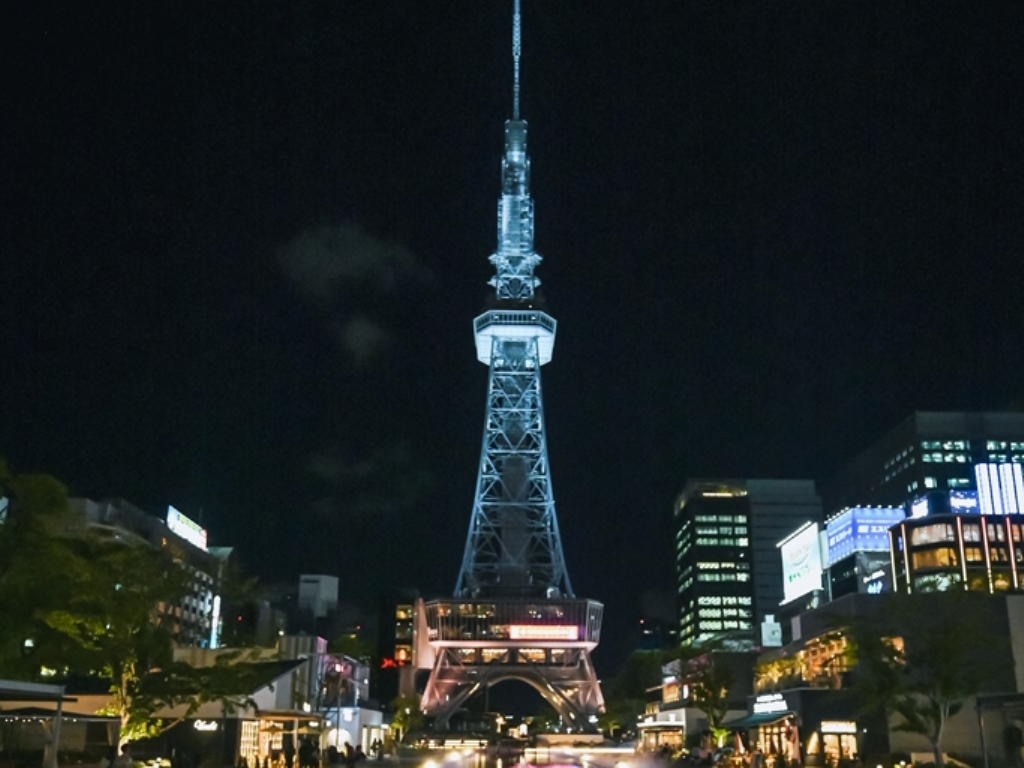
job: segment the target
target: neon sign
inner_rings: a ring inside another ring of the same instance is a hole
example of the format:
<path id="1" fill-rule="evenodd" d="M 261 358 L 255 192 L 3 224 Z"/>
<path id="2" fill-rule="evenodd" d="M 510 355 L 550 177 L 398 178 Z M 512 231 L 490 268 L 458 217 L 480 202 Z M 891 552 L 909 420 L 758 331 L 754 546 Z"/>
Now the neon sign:
<path id="1" fill-rule="evenodd" d="M 184 515 L 174 507 L 169 505 L 167 510 L 166 523 L 169 529 L 187 541 L 205 551 L 207 550 L 207 531 L 198 524 Z"/>
<path id="2" fill-rule="evenodd" d="M 511 625 L 509 629 L 510 639 L 517 640 L 563 640 L 574 641 L 579 639 L 579 627 L 575 625 Z"/>

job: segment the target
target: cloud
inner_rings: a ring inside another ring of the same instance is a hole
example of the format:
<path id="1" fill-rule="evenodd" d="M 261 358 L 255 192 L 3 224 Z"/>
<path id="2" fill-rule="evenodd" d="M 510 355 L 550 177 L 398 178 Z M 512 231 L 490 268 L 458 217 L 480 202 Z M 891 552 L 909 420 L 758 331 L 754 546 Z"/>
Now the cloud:
<path id="1" fill-rule="evenodd" d="M 394 336 L 389 327 L 404 292 L 433 282 L 433 272 L 407 247 L 398 241 L 373 235 L 354 222 L 350 221 L 335 225 L 321 225 L 302 230 L 278 251 L 278 259 L 284 273 L 302 297 L 309 301 L 325 317 L 327 324 L 355 363 L 362 365 L 389 346 Z"/>
<path id="2" fill-rule="evenodd" d="M 336 334 L 340 340 L 343 348 L 348 352 L 358 366 L 364 365 L 377 353 L 389 346 L 392 340 L 392 334 L 384 327 L 360 312 L 335 327 Z"/>
<path id="3" fill-rule="evenodd" d="M 336 446 L 310 457 L 306 463 L 306 471 L 319 482 L 321 493 L 312 508 L 314 515 L 324 518 L 375 519 L 396 515 L 417 505 L 432 485 L 432 476 L 422 468 L 416 452 L 408 441 L 401 441 L 393 444 L 376 448 L 363 455 L 356 455 L 342 447 Z"/>

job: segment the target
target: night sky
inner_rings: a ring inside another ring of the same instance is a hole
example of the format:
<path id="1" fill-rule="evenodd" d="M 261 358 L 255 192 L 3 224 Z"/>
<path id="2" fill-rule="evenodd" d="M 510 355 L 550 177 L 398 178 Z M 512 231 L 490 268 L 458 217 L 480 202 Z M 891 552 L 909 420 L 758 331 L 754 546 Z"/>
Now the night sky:
<path id="1" fill-rule="evenodd" d="M 0 31 L 3 209 L 0 218 L 0 452 L 17 471 L 53 473 L 81 497 L 122 497 L 157 515 L 171 503 L 209 528 L 212 544 L 236 546 L 248 570 L 268 582 L 308 572 L 339 573 L 344 599 L 373 606 L 379 591 L 408 586 L 435 597 L 454 590 L 470 515 L 483 422 L 487 368 L 475 361 L 471 323 L 490 291 L 504 122 L 511 110 L 511 0 L 349 0 L 273 2 L 44 2 L 9 11 Z M 604 601 L 606 642 L 594 655 L 600 672 L 617 659 L 650 591 L 672 595 L 671 504 L 689 476 L 824 477 L 914 410 L 1007 409 L 1024 407 L 1024 4 L 989 3 L 523 0 L 522 114 L 529 122 L 541 286 L 560 332 L 543 380 L 552 475 L 569 574 L 577 595 Z"/>

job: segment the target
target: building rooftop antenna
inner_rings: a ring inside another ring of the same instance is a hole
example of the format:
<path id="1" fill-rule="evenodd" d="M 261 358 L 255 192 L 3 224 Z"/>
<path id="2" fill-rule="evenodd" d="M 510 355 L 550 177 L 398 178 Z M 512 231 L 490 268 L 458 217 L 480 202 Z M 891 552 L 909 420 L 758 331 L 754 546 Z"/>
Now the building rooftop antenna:
<path id="1" fill-rule="evenodd" d="M 513 43 L 512 47 L 514 67 L 513 90 L 513 120 L 520 120 L 520 115 L 519 105 L 520 99 L 520 68 L 521 46 L 521 19 L 520 0 L 514 0 L 513 27 Z"/>

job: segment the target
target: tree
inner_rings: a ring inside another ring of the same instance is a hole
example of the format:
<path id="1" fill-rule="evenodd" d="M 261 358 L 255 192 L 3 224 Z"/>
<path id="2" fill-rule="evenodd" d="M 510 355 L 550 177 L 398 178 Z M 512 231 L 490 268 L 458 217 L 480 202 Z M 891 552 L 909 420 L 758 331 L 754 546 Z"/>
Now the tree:
<path id="1" fill-rule="evenodd" d="M 620 729 L 631 730 L 635 729 L 639 717 L 644 713 L 649 693 L 662 683 L 662 666 L 665 661 L 665 656 L 661 651 L 634 650 L 627 658 L 621 670 L 604 686 L 605 712 L 599 716 L 599 726 L 608 734 Z"/>
<path id="2" fill-rule="evenodd" d="M 420 698 L 415 696 L 399 696 L 392 700 L 391 705 L 393 711 L 392 726 L 401 732 L 398 741 L 403 741 L 410 732 L 422 729 L 425 721 L 423 713 L 420 707 Z"/>
<path id="3" fill-rule="evenodd" d="M 43 611 L 40 618 L 59 638 L 40 650 L 40 661 L 53 666 L 70 659 L 69 667 L 109 680 L 113 703 L 103 714 L 117 715 L 120 723 L 120 741 L 153 735 L 152 715 L 159 704 L 157 697 L 143 693 L 147 676 L 171 666 L 173 631 L 171 613 L 191 588 L 191 575 L 164 551 L 145 545 L 86 535 L 66 542 L 78 557 L 70 561 L 66 582 L 60 588 L 60 606 Z"/>
<path id="4" fill-rule="evenodd" d="M 689 703 L 704 714 L 717 744 L 721 745 L 722 740 L 729 734 L 721 725 L 730 707 L 729 693 L 736 684 L 736 671 L 721 643 L 712 642 L 698 645 L 681 646 L 672 653 L 671 658 L 678 663 L 678 680 L 689 687 Z"/>
<path id="5" fill-rule="evenodd" d="M 72 526 L 65 487 L 55 478 L 40 474 L 14 474 L 0 459 L 0 614 L 4 619 L 0 624 L 0 676 L 30 681 L 39 664 L 33 659 L 32 649 L 45 641 L 46 627 L 40 616 L 47 610 L 59 606 L 61 583 L 75 558 L 60 535 Z"/>
<path id="6" fill-rule="evenodd" d="M 689 661 L 683 669 L 682 676 L 689 686 L 691 703 L 707 716 L 709 725 L 718 742 L 723 736 L 721 725 L 729 708 L 729 694 L 736 681 L 736 675 L 733 668 L 724 658 L 720 652 L 711 650 Z"/>
<path id="7" fill-rule="evenodd" d="M 918 734 L 927 740 L 934 754 L 936 767 L 944 768 L 943 742 L 949 720 L 961 710 L 965 701 L 1011 672 L 1008 633 L 998 631 L 995 623 L 994 598 L 986 594 L 958 591 L 912 595 L 889 595 L 876 615 L 856 618 L 849 626 L 852 639 L 853 689 L 860 699 L 865 712 L 880 708 L 899 718 L 893 729 Z"/>
<path id="8" fill-rule="evenodd" d="M 45 669 L 49 680 L 83 678 L 109 684 L 113 703 L 102 713 L 116 715 L 120 725 L 119 742 L 150 735 L 173 725 L 153 721 L 153 714 L 165 706 L 186 705 L 185 718 L 206 701 L 220 701 L 228 708 L 242 704 L 251 688 L 253 672 L 223 658 L 215 667 L 198 669 L 173 661 L 173 611 L 192 587 L 192 576 L 169 550 L 153 547 L 141 540 L 98 535 L 70 512 L 66 487 L 47 475 L 15 475 L 0 461 L 0 495 L 9 502 L 0 508 L 0 637 L 0 674 L 21 680 L 37 680 Z"/>

